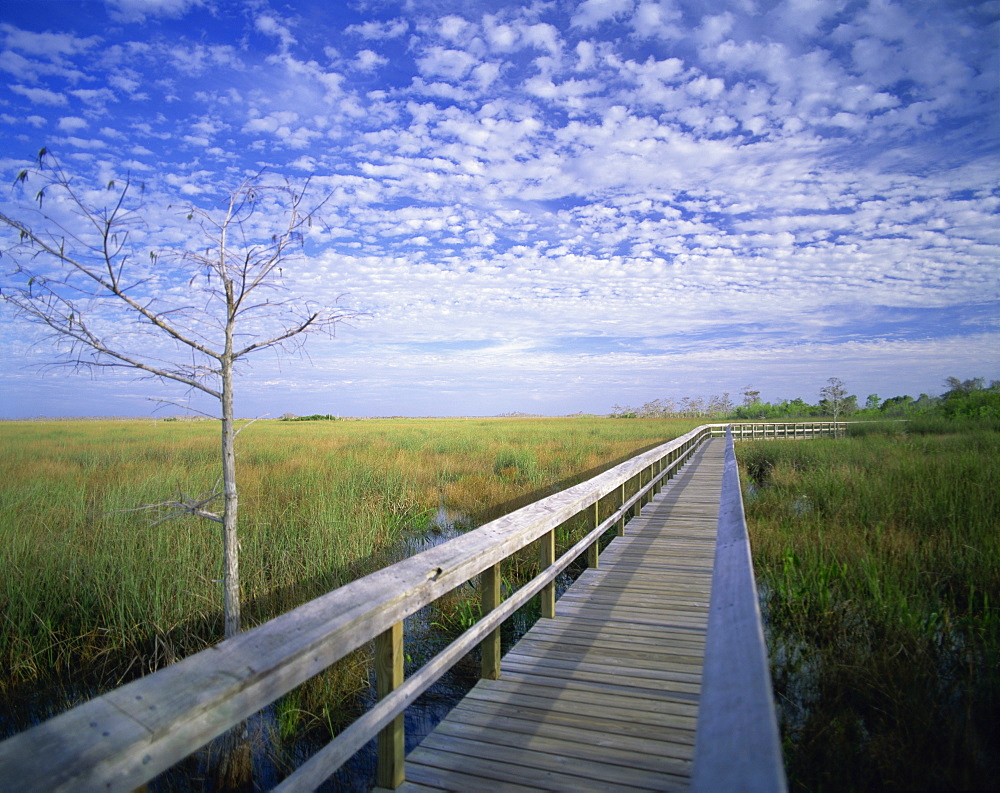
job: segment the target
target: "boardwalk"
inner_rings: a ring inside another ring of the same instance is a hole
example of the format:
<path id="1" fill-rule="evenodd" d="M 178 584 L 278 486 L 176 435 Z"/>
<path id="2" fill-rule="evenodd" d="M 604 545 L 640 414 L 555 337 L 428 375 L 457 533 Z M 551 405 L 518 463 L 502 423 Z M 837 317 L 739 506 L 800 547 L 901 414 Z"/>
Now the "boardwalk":
<path id="1" fill-rule="evenodd" d="M 0 790 L 76 793 L 80 790 L 130 791 L 138 788 L 354 650 L 374 641 L 379 700 L 277 786 L 281 793 L 315 790 L 371 739 L 378 736 L 378 784 L 412 790 L 600 790 L 785 791 L 786 786 L 733 446 L 717 437 L 723 425 L 702 425 L 591 478 L 316 598 L 272 620 L 67 711 L 0 743 Z M 403 620 L 439 598 L 478 579 L 484 606 L 484 616 L 409 676 L 404 676 Z M 483 648 L 483 679 L 432 735 L 404 759 L 403 711 L 478 644 Z M 586 571 L 555 605 L 550 598 L 555 578 L 578 558 L 592 558 L 594 543 L 670 477 L 674 477 L 605 550 L 598 566 Z M 534 597 L 540 597 L 545 617 L 499 662 L 499 626 Z M 529 546 L 537 548 L 543 563 L 535 577 L 500 601 L 500 564 Z M 593 528 L 557 558 L 553 536 L 560 525 L 585 517 Z"/>
<path id="2" fill-rule="evenodd" d="M 406 760 L 406 782 L 399 790 L 581 790 L 686 790 L 690 782 L 713 569 L 725 447 L 724 439 L 713 439 L 702 445 L 688 464 L 601 555 L 599 568 L 587 570 L 558 601 L 556 619 L 540 620 L 503 659 L 501 680 L 482 680 Z"/>

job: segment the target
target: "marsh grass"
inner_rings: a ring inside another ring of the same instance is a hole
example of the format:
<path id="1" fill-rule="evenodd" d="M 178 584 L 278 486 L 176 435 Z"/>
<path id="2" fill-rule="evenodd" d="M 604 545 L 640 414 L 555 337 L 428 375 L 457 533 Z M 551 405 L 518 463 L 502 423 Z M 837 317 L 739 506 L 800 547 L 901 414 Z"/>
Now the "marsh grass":
<path id="1" fill-rule="evenodd" d="M 88 696 L 199 650 L 221 638 L 221 540 L 215 524 L 188 517 L 155 523 L 135 506 L 211 490 L 218 477 L 218 426 L 212 422 L 0 422 L 0 619 L 0 690 L 7 719 L 0 727 L 4 733 L 15 732 L 37 716 L 38 692 L 45 688 Z M 242 591 L 246 624 L 252 626 L 399 558 L 405 535 L 427 529 L 442 506 L 475 526 L 596 472 L 647 447 L 688 431 L 696 422 L 655 420 L 613 421 L 597 418 L 257 422 L 238 442 Z M 347 690 L 360 684 L 353 659 L 315 683 L 314 689 Z M 532 553 L 510 561 L 504 572 L 512 581 L 530 568 Z M 287 712 L 301 711 L 329 719 L 305 693 Z"/>
<path id="2" fill-rule="evenodd" d="M 1000 714 L 1000 628 L 997 608 L 1000 591 L 1000 435 L 991 428 L 948 425 L 946 434 L 932 434 L 926 427 L 873 429 L 838 440 L 762 441 L 738 445 L 753 552 L 766 620 L 775 686 L 779 702 L 786 761 L 792 790 L 985 789 L 996 783 L 1000 751 L 994 727 Z"/>

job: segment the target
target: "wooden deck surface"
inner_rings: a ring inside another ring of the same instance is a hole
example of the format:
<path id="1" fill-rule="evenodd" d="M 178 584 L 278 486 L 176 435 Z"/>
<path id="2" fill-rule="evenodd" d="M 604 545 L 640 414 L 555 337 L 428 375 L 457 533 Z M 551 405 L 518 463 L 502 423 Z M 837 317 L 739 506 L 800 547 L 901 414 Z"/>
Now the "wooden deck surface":
<path id="1" fill-rule="evenodd" d="M 599 568 L 586 571 L 557 602 L 557 618 L 540 620 L 503 659 L 501 680 L 481 680 L 406 760 L 406 781 L 399 791 L 546 791 L 681 790 L 689 787 L 708 616 L 726 440 L 714 438 L 703 445 L 684 468 L 601 555 Z"/>

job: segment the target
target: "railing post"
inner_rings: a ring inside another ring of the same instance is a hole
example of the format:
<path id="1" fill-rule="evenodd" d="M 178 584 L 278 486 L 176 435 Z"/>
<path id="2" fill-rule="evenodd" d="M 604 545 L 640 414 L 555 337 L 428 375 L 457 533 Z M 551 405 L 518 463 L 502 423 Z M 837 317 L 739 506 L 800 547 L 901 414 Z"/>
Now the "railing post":
<path id="1" fill-rule="evenodd" d="M 632 494 L 633 496 L 638 493 L 641 485 L 641 475 L 637 474 L 629 480 L 629 490 L 634 491 Z M 631 518 L 635 518 L 639 516 L 641 509 L 641 504 L 639 500 L 636 500 L 631 507 Z"/>
<path id="2" fill-rule="evenodd" d="M 380 788 L 395 789 L 404 782 L 405 742 L 404 717 L 402 712 L 378 733 L 377 756 L 377 783 Z M 398 622 L 375 638 L 376 689 L 377 697 L 382 700 L 403 683 L 403 626 L 402 622 Z"/>
<path id="3" fill-rule="evenodd" d="M 599 565 L 599 537 L 587 548 L 587 567 L 596 569 Z M 599 514 L 600 500 L 598 500 L 587 510 L 589 519 L 588 521 L 590 530 L 596 529 L 600 522 Z"/>
<path id="4" fill-rule="evenodd" d="M 499 626 L 485 637 L 480 644 L 481 652 L 481 677 L 485 679 L 496 680 L 500 678 L 500 666 L 501 654 L 500 631 Z M 501 577 L 499 565 L 495 564 L 481 572 L 480 581 L 481 610 L 484 616 L 499 606 L 501 597 Z"/>
<path id="5" fill-rule="evenodd" d="M 617 523 L 617 536 L 625 536 L 625 526 L 626 520 L 625 515 L 623 512 Z M 618 506 L 620 510 L 624 506 L 626 499 L 626 486 L 623 482 L 619 489 L 619 502 Z"/>
<path id="6" fill-rule="evenodd" d="M 551 566 L 555 560 L 555 530 L 550 530 L 539 538 L 539 566 L 540 572 Z M 545 584 L 539 594 L 540 600 L 541 616 L 545 618 L 555 618 L 555 580 Z"/>

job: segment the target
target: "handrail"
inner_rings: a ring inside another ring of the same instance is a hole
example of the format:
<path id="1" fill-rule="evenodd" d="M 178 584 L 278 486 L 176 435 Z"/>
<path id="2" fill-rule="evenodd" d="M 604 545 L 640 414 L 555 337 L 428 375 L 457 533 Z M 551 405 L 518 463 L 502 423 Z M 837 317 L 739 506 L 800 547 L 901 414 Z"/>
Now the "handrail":
<path id="1" fill-rule="evenodd" d="M 825 434 L 842 435 L 847 424 L 843 421 L 773 422 L 748 421 L 746 422 L 733 422 L 725 426 L 732 427 L 734 440 L 761 438 L 807 438 Z"/>
<path id="2" fill-rule="evenodd" d="M 709 610 L 709 615 L 690 789 L 696 793 L 714 793 L 718 791 L 772 791 L 780 793 L 787 790 L 766 648 L 758 602 L 732 430 L 728 429 Z"/>
<path id="3" fill-rule="evenodd" d="M 621 527 L 630 511 L 638 511 L 701 443 L 727 425 L 707 424 L 618 465 L 589 480 L 524 507 L 465 534 L 332 591 L 266 623 L 90 701 L 0 743 L 0 788 L 23 791 L 130 790 L 142 785 L 325 668 L 374 639 L 379 671 L 401 669 L 400 625 L 406 617 L 477 576 L 495 579 L 498 563 L 532 543 L 539 542 L 545 567 L 537 576 L 503 602 L 487 603 L 488 613 L 408 680 L 388 686 L 379 702 L 278 786 L 281 791 L 313 789 L 378 732 L 379 736 L 379 785 L 392 788 L 402 782 L 402 711 L 476 644 L 499 643 L 499 624 L 535 594 L 542 593 L 542 615 L 554 613 L 554 579 L 582 553 L 596 561 L 597 540 L 614 525 Z M 554 558 L 555 528 L 583 513 L 589 515 L 591 530 L 566 553 Z M 612 514 L 600 520 L 602 500 L 612 500 Z"/>

